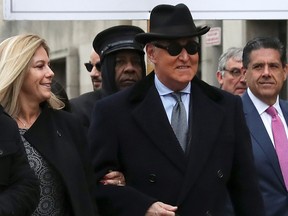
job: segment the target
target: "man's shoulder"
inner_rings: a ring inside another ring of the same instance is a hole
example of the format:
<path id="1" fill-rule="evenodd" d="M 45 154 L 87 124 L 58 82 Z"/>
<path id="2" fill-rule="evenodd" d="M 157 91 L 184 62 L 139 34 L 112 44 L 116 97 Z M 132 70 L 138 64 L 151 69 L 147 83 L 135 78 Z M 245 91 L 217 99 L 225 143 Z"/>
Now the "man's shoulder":
<path id="1" fill-rule="evenodd" d="M 288 111 L 288 101 L 283 99 L 280 99 L 279 102 L 282 110 L 286 111 L 287 113 Z"/>
<path id="2" fill-rule="evenodd" d="M 95 102 L 95 101 L 100 99 L 104 96 L 103 95 L 102 91 L 98 90 L 100 91 L 93 91 L 85 93 L 77 97 L 70 99 L 70 104 L 75 104 L 91 102 Z"/>
<path id="3" fill-rule="evenodd" d="M 209 84 L 202 80 L 197 77 L 195 77 L 192 81 L 192 90 L 194 86 L 198 87 L 207 97 L 214 101 L 219 101 L 226 98 L 235 97 L 235 96 L 230 93 L 229 93 L 218 88 Z"/>
<path id="4" fill-rule="evenodd" d="M 255 104 L 255 101 L 252 100 L 254 99 L 250 97 L 247 91 L 243 93 L 241 97 L 242 102 L 243 104 L 243 108 L 245 112 L 247 109 L 250 109 L 255 107 L 256 108 L 254 104 Z"/>

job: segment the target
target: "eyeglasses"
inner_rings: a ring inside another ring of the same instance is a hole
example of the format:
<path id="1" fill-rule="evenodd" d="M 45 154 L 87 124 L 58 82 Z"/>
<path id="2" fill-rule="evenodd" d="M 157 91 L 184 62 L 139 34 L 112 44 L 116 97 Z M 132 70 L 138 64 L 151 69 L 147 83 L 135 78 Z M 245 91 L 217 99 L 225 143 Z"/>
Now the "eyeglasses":
<path id="1" fill-rule="evenodd" d="M 240 76 L 244 76 L 245 74 L 245 73 L 240 71 L 242 70 L 238 68 L 233 68 L 230 70 L 228 70 L 224 68 L 223 71 L 226 71 L 235 78 L 239 78 Z"/>
<path id="2" fill-rule="evenodd" d="M 94 65 L 89 62 L 90 63 L 84 63 L 85 66 L 88 72 L 91 72 L 94 66 L 95 66 L 98 71 L 101 71 L 101 66 L 100 62 L 98 62 Z"/>
<path id="3" fill-rule="evenodd" d="M 183 46 L 178 43 L 174 42 L 166 46 L 158 43 L 156 42 L 152 44 L 158 48 L 165 49 L 171 56 L 175 56 L 179 55 L 182 51 L 183 47 L 186 50 L 189 55 L 193 55 L 197 53 L 199 49 L 199 44 L 194 41 L 190 41 L 185 45 Z"/>

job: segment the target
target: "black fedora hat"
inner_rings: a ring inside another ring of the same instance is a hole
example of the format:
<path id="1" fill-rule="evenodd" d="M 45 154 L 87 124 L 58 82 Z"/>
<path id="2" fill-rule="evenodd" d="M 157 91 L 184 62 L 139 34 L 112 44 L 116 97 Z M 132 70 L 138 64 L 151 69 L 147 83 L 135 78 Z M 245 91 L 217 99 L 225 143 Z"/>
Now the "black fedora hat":
<path id="1" fill-rule="evenodd" d="M 93 41 L 93 47 L 96 53 L 100 55 L 101 61 L 108 54 L 121 50 L 135 50 L 140 52 L 144 54 L 143 50 L 144 46 L 136 41 L 135 42 L 135 38 L 136 34 L 140 33 L 144 33 L 144 31 L 140 28 L 135 26 L 125 25 L 119 25 L 117 26 L 111 27 L 102 31 L 96 35 L 95 39 Z"/>
<path id="2" fill-rule="evenodd" d="M 145 44 L 152 41 L 162 39 L 175 39 L 179 38 L 188 37 L 201 36 L 209 31 L 210 27 L 206 26 L 199 28 L 196 27 L 190 11 L 186 5 L 181 3 L 176 5 L 177 6 L 163 4 L 157 6 L 152 9 L 150 16 L 150 33 L 141 33 L 137 35 L 135 39 L 140 43 Z"/>

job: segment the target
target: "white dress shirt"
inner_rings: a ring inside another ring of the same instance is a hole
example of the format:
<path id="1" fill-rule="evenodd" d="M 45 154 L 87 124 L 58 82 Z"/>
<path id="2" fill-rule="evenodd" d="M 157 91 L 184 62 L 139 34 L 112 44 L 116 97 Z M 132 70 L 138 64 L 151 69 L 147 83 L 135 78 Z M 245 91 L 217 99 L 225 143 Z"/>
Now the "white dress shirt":
<path id="1" fill-rule="evenodd" d="M 158 78 L 156 74 L 155 73 L 155 78 L 154 82 L 157 90 L 160 96 L 163 105 L 170 123 L 171 123 L 171 117 L 173 108 L 176 103 L 176 101 L 170 93 L 174 92 L 173 91 L 164 85 Z M 182 101 L 185 107 L 186 114 L 187 118 L 187 123 L 188 125 L 189 113 L 189 109 L 190 95 L 191 83 L 189 83 L 184 89 L 180 91 L 182 93 L 181 96 Z"/>

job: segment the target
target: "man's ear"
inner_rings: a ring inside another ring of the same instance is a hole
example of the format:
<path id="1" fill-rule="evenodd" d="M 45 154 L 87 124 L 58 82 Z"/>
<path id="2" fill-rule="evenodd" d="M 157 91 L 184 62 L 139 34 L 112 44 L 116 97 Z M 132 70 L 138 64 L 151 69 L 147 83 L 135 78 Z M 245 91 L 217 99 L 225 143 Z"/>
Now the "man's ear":
<path id="1" fill-rule="evenodd" d="M 147 57 L 154 65 L 156 61 L 155 54 L 155 48 L 153 44 L 149 43 L 146 45 L 146 51 Z"/>
<path id="2" fill-rule="evenodd" d="M 288 79 L 287 78 L 288 72 L 288 64 L 285 64 L 284 69 L 283 67 L 284 73 L 284 80 Z"/>
<path id="3" fill-rule="evenodd" d="M 247 80 L 246 75 L 247 69 L 242 66 L 241 69 L 241 73 L 245 74 L 244 75 L 244 79 L 246 83 Z"/>
<path id="4" fill-rule="evenodd" d="M 223 82 L 223 78 L 222 71 L 217 71 L 216 73 L 216 77 L 220 86 L 222 86 L 224 81 Z"/>

